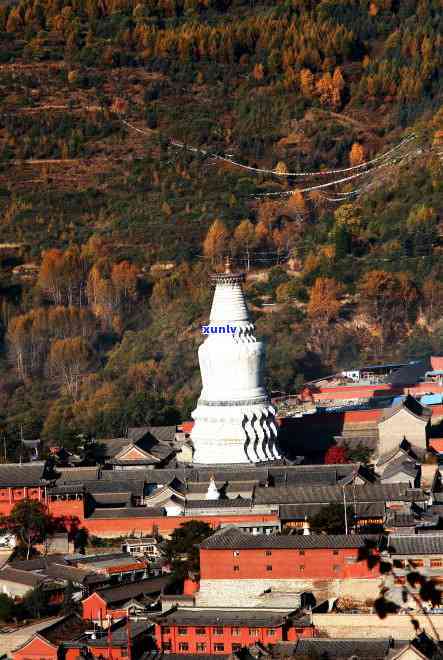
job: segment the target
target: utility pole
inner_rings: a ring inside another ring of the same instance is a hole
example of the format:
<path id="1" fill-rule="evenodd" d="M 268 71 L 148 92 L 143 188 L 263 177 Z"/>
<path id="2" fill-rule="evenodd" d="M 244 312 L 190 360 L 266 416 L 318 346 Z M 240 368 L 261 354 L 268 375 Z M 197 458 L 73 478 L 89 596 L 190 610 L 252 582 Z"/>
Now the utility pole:
<path id="1" fill-rule="evenodd" d="M 343 492 L 344 508 L 345 526 L 345 534 L 348 535 L 348 529 L 347 512 L 346 499 L 345 490 L 345 486 L 343 486 Z"/>

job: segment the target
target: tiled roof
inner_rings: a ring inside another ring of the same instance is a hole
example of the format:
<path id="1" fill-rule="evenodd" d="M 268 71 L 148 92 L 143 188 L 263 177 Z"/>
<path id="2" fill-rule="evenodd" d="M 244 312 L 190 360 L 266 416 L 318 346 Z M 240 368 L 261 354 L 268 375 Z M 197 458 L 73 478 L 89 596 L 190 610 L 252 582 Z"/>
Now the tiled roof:
<path id="1" fill-rule="evenodd" d="M 21 487 L 38 486 L 43 478 L 45 469 L 45 462 L 33 462 L 35 463 L 17 464 L 0 464 L 0 487 Z"/>
<path id="2" fill-rule="evenodd" d="M 129 480 L 125 480 L 123 475 L 118 475 L 119 478 L 115 478 L 112 480 L 100 480 L 88 483 L 86 486 L 88 492 L 94 496 L 100 493 L 131 493 L 132 495 L 141 497 L 143 495 L 144 487 L 144 481 L 142 477 L 138 480 L 133 479 Z"/>
<path id="3" fill-rule="evenodd" d="M 386 639 L 332 639 L 310 638 L 308 639 L 301 639 L 297 642 L 292 644 L 278 643 L 273 647 L 274 655 L 291 656 L 299 657 L 327 658 L 331 660 L 347 660 L 354 657 L 359 659 L 364 658 L 369 658 L 372 660 L 381 660 L 387 658 L 390 648 L 390 640 Z"/>
<path id="4" fill-rule="evenodd" d="M 147 595 L 159 593 L 171 582 L 170 576 L 161 576 L 163 577 L 151 578 L 138 581 L 134 583 L 128 583 L 123 585 L 119 585 L 98 590 L 98 594 L 110 605 L 126 601 L 133 598 L 138 598 Z"/>
<path id="5" fill-rule="evenodd" d="M 55 472 L 59 475 L 57 479 L 57 486 L 63 483 L 67 483 L 76 482 L 81 483 L 98 480 L 99 476 L 99 467 L 76 467 L 74 468 L 57 468 Z"/>
<path id="6" fill-rule="evenodd" d="M 386 523 L 386 527 L 414 527 L 418 522 L 417 518 L 411 513 L 402 513 L 393 511 L 395 512 L 389 512 L 387 516 Z"/>
<path id="7" fill-rule="evenodd" d="M 252 504 L 252 500 L 239 497 L 233 499 L 205 500 L 186 500 L 186 509 L 204 509 L 209 508 L 213 509 L 222 508 L 251 508 Z"/>
<path id="8" fill-rule="evenodd" d="M 295 616 L 295 612 L 290 610 L 283 612 L 267 611 L 263 609 L 259 609 L 243 608 L 239 609 L 231 608 L 227 610 L 221 608 L 217 609 L 203 608 L 202 609 L 196 608 L 182 607 L 184 608 L 173 609 L 156 617 L 156 621 L 165 625 L 204 626 L 222 625 L 235 626 L 268 627 L 277 627 L 282 625 L 291 615 Z M 311 622 L 308 617 L 296 618 L 296 623 L 297 627 L 302 627 L 309 626 Z"/>
<path id="9" fill-rule="evenodd" d="M 165 512 L 163 508 L 135 507 L 121 507 L 123 508 L 107 509 L 102 509 L 96 508 L 92 514 L 87 518 L 96 519 L 115 519 L 138 518 L 147 518 L 164 516 Z"/>
<path id="10" fill-rule="evenodd" d="M 106 582 L 106 576 L 96 574 L 96 573 L 64 564 L 51 563 L 48 567 L 44 569 L 43 573 L 49 577 L 67 580 L 75 583 L 84 584 L 90 584 Z"/>
<path id="11" fill-rule="evenodd" d="M 412 478 L 410 479 L 415 479 L 418 469 L 415 463 L 409 460 L 407 460 L 405 456 L 400 456 L 399 458 L 394 460 L 388 464 L 382 474 L 382 480 L 389 478 L 398 474 L 402 472 L 406 474 Z"/>
<path id="12" fill-rule="evenodd" d="M 268 535 L 264 534 L 254 535 L 244 533 L 237 528 L 227 527 L 217 532 L 200 544 L 201 549 L 216 549 L 220 548 L 247 549 L 261 548 L 270 549 L 300 549 L 329 548 L 333 549 L 342 548 L 359 548 L 364 546 L 367 539 L 378 541 L 379 537 L 372 535 L 328 535 L 324 534 L 298 535 Z"/>
<path id="13" fill-rule="evenodd" d="M 267 504 L 272 503 L 289 504 L 312 503 L 324 504 L 343 501 L 343 488 L 339 486 L 317 486 L 295 487 L 290 486 L 270 488 L 258 487 L 255 491 L 255 504 Z M 352 501 L 361 502 L 412 501 L 427 501 L 427 496 L 419 489 L 410 489 L 407 483 L 400 484 L 370 484 L 349 486 L 346 491 Z"/>
<path id="14" fill-rule="evenodd" d="M 149 431 L 154 437 L 158 442 L 167 443 L 174 442 L 177 429 L 176 425 L 172 426 L 153 426 L 149 427 Z"/>
<path id="15" fill-rule="evenodd" d="M 28 571 L 19 570 L 14 568 L 7 567 L 0 570 L 0 582 L 7 581 L 32 587 L 36 587 L 46 580 L 45 576 Z"/>
<path id="16" fill-rule="evenodd" d="M 281 519 L 292 520 L 290 519 L 301 520 L 306 516 L 311 517 L 315 515 L 326 505 L 324 504 L 306 504 L 294 505 L 290 505 L 280 505 L 279 510 Z M 370 503 L 356 503 L 355 508 L 357 516 L 363 518 L 384 517 L 385 513 L 385 506 L 384 502 L 372 502 Z"/>
<path id="17" fill-rule="evenodd" d="M 97 506 L 104 505 L 114 505 L 121 504 L 125 506 L 129 505 L 131 502 L 131 492 L 111 493 L 106 493 L 94 493 L 93 497 L 94 501 Z"/>
<path id="18" fill-rule="evenodd" d="M 414 416 L 425 421 L 428 421 L 432 415 L 432 410 L 429 408 L 421 405 L 420 402 L 410 395 L 408 395 L 403 401 L 396 406 L 390 408 L 386 408 L 382 414 L 379 422 L 384 422 L 396 414 L 401 410 L 406 410 Z"/>
<path id="19" fill-rule="evenodd" d="M 443 554 L 443 534 L 423 534 L 417 535 L 390 535 L 388 539 L 388 544 L 391 554 L 398 555 L 414 555 Z"/>

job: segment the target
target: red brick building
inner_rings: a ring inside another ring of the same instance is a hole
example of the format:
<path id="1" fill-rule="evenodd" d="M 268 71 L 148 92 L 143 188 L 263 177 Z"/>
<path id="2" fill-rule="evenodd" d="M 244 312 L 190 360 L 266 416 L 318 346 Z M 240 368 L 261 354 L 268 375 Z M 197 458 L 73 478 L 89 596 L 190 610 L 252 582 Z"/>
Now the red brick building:
<path id="1" fill-rule="evenodd" d="M 367 539 L 374 540 L 374 536 L 350 535 L 256 535 L 249 535 L 232 528 L 225 528 L 204 541 L 200 547 L 200 572 L 202 580 L 219 580 L 266 579 L 267 581 L 275 579 L 322 579 L 379 578 L 378 568 L 369 569 L 366 562 L 358 560 L 359 550 L 364 547 Z"/>
<path id="2" fill-rule="evenodd" d="M 170 581 L 169 576 L 163 576 L 115 586 L 102 589 L 96 591 L 82 601 L 82 619 L 100 624 L 100 622 L 107 625 L 110 620 L 118 620 L 128 615 L 128 603 L 135 599 L 144 600 L 155 600 L 162 594 L 165 587 Z"/>
<path id="3" fill-rule="evenodd" d="M 249 609 L 232 609 L 186 608 L 174 608 L 155 618 L 155 635 L 157 646 L 160 652 L 183 654 L 230 654 L 258 643 L 269 645 L 284 641 L 295 641 L 301 637 L 314 637 L 314 628 L 308 616 L 297 616 L 296 611 L 255 610 Z"/>

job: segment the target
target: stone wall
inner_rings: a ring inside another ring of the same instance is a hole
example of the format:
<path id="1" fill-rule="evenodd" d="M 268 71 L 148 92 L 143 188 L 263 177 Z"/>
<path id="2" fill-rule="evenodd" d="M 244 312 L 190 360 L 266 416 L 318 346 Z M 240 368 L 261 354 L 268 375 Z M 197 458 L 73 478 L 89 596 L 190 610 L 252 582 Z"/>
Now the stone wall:
<path id="1" fill-rule="evenodd" d="M 327 599 L 335 599 L 339 597 L 347 597 L 363 602 L 367 599 L 375 599 L 379 594 L 379 581 L 374 579 L 317 580 L 249 579 L 219 579 L 209 580 L 201 579 L 200 584 L 200 590 L 195 594 L 197 606 L 218 607 L 222 602 L 224 606 L 249 607 L 261 607 L 278 606 L 279 600 L 284 608 L 294 598 L 294 607 L 298 606 L 301 594 L 305 592 L 312 593 L 318 603 L 322 602 Z"/>
<path id="2" fill-rule="evenodd" d="M 313 614 L 313 625 L 321 632 L 332 638 L 353 638 L 357 637 L 368 638 L 391 638 L 404 640 L 414 638 L 414 631 L 409 615 L 391 615 L 382 620 L 376 614 Z M 443 634 L 443 615 L 434 615 L 430 618 L 441 638 Z M 432 634 L 430 623 L 423 615 L 413 615 L 423 629 Z"/>

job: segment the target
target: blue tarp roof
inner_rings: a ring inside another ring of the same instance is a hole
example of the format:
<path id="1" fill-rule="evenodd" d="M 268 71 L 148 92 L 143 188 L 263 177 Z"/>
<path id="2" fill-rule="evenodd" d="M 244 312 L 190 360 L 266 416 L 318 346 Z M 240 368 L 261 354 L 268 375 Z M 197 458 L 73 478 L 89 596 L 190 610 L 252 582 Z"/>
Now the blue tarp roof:
<path id="1" fill-rule="evenodd" d="M 406 398 L 406 396 L 397 396 L 395 397 L 394 397 L 391 403 L 391 407 L 394 407 L 398 405 L 403 402 Z"/>
<path id="2" fill-rule="evenodd" d="M 423 395 L 420 400 L 421 404 L 424 405 L 430 405 L 441 404 L 443 398 L 442 394 L 438 393 L 434 393 L 436 394 L 431 394 Z"/>

